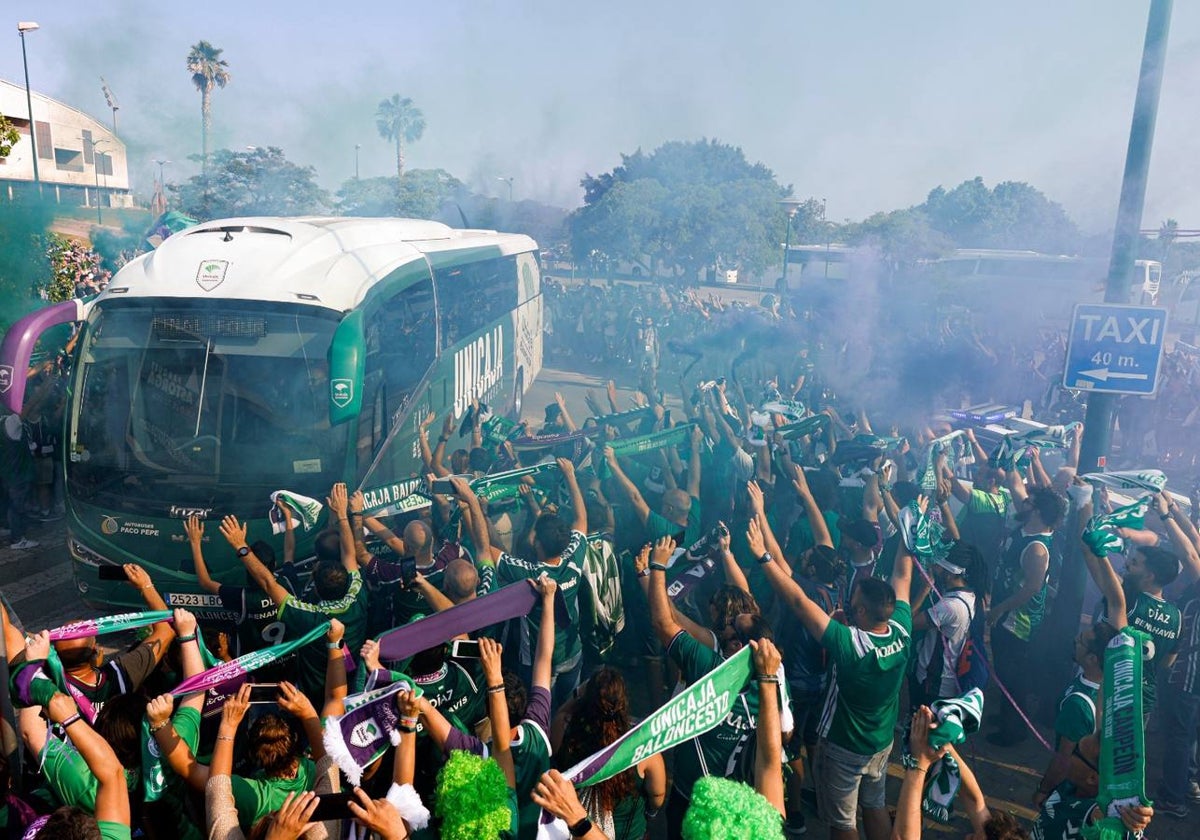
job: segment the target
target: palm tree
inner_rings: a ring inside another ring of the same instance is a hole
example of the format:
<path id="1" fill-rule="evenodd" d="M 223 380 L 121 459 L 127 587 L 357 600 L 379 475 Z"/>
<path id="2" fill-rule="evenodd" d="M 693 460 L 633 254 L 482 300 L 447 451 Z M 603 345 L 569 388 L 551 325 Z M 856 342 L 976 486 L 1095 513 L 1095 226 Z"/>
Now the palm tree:
<path id="1" fill-rule="evenodd" d="M 207 41 L 202 40 L 192 46 L 187 58 L 187 70 L 192 76 L 192 81 L 201 94 L 202 100 L 202 166 L 206 170 L 208 161 L 208 143 L 211 126 L 211 93 L 215 87 L 224 88 L 231 79 L 227 61 L 221 59 L 222 49 L 216 48 Z"/>
<path id="2" fill-rule="evenodd" d="M 414 143 L 422 137 L 425 126 L 424 116 L 420 109 L 415 106 L 410 98 L 394 94 L 391 98 L 381 101 L 376 112 L 377 128 L 381 137 L 388 141 L 394 141 L 396 145 L 397 173 L 398 180 L 403 178 L 404 155 L 403 151 L 405 143 Z"/>

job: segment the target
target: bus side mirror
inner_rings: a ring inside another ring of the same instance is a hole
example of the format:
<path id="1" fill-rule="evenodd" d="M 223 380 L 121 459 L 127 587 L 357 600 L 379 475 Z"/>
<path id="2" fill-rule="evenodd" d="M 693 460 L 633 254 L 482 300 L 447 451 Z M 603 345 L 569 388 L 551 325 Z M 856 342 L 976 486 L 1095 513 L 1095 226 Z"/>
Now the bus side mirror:
<path id="1" fill-rule="evenodd" d="M 331 425 L 337 425 L 357 417 L 361 410 L 362 402 L 362 389 L 365 365 L 365 345 L 362 311 L 355 311 L 345 317 L 335 331 L 329 351 L 329 408 Z"/>
<path id="2" fill-rule="evenodd" d="M 34 347 L 42 334 L 52 327 L 62 324 L 83 321 L 86 316 L 85 302 L 77 298 L 36 310 L 17 320 L 6 334 L 0 347 L 0 402 L 9 410 L 18 414 L 22 411 L 28 378 L 28 370 Z"/>

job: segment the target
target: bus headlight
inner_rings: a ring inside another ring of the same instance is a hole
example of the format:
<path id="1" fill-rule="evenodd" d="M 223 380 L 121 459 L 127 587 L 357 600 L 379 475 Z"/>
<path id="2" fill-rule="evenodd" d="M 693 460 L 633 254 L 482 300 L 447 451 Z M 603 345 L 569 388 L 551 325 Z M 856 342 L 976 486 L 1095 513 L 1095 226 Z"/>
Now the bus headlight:
<path id="1" fill-rule="evenodd" d="M 69 537 L 67 543 L 69 553 L 72 559 L 91 566 L 112 565 L 112 561 L 87 547 L 73 537 Z"/>

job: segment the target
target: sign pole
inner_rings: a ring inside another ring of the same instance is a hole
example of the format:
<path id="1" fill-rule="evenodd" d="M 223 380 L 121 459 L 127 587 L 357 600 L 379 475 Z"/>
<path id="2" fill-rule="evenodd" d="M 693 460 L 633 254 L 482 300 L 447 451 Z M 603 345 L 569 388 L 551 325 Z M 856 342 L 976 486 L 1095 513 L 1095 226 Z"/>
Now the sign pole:
<path id="1" fill-rule="evenodd" d="M 1173 0 L 1151 0 L 1116 223 L 1105 296 L 1107 303 L 1127 303 L 1131 287 L 1162 80 Z M 1078 630 L 1082 611 L 1086 571 L 1080 555 L 1078 541 L 1070 536 L 1078 532 L 1073 514 L 1066 525 L 1068 544 L 1065 548 L 1060 584 L 1048 625 L 1049 639 L 1072 639 Z M 1078 470 L 1081 475 L 1104 468 L 1110 448 L 1116 395 L 1109 393 L 1089 394 Z M 1042 682 L 1050 692 L 1057 692 L 1066 679 Z"/>

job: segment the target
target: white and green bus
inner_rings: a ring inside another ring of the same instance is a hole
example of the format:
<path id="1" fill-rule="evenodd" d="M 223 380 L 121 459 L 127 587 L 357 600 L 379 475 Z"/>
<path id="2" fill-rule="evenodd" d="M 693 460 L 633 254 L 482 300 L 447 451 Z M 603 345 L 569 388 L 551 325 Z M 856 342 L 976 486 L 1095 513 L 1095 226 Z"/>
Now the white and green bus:
<path id="1" fill-rule="evenodd" d="M 131 589 L 98 579 L 98 566 L 136 561 L 146 566 L 173 603 L 219 619 L 220 602 L 197 587 L 182 522 L 193 513 L 213 521 L 229 513 L 249 522 L 249 538 L 281 543 L 268 522 L 271 492 L 283 490 L 323 500 L 336 480 L 364 490 L 374 506 L 403 504 L 422 484 L 417 425 L 427 413 L 463 415 L 474 397 L 508 415 L 519 415 L 523 393 L 538 374 L 542 359 L 542 300 L 535 242 L 528 237 L 406 219 L 254 218 L 215 221 L 184 230 L 123 268 L 96 298 L 48 306 L 15 323 L 0 348 L 0 400 L 19 413 L 25 400 L 29 360 L 40 335 L 56 324 L 77 321 L 81 333 L 74 349 L 60 463 L 67 509 L 68 545 L 78 589 L 87 602 L 108 607 L 136 606 Z M 205 555 L 216 580 L 242 583 L 243 570 L 211 521 L 205 535 Z M 297 534 L 297 557 L 311 556 L 314 530 Z"/>

